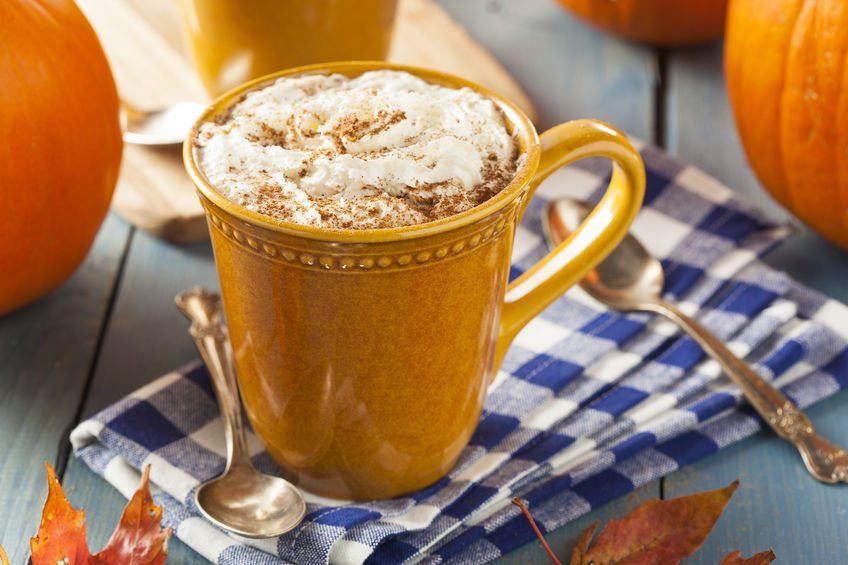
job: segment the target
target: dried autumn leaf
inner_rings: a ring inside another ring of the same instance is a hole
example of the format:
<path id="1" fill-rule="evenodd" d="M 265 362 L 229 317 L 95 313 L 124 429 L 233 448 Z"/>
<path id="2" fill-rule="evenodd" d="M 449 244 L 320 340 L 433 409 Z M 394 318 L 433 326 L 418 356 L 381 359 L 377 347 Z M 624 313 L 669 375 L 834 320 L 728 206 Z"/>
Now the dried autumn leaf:
<path id="1" fill-rule="evenodd" d="M 95 565 L 160 565 L 165 563 L 167 556 L 167 542 L 172 533 L 171 527 L 164 530 L 161 526 L 162 508 L 154 504 L 149 487 L 149 473 L 150 469 L 148 465 L 143 473 L 141 484 L 125 508 L 119 524 L 104 548 L 92 558 L 91 563 Z"/>
<path id="2" fill-rule="evenodd" d="M 576 544 L 571 557 L 570 565 L 581 565 L 584 561 L 587 553 L 593 536 L 598 525 L 597 523 L 593 523 L 582 532 L 579 537 Z"/>
<path id="3" fill-rule="evenodd" d="M 34 565 L 65 563 L 69 565 L 84 565 L 90 562 L 91 556 L 86 540 L 86 529 L 84 512 L 73 508 L 66 497 L 54 471 L 49 463 L 45 463 L 48 483 L 48 495 L 42 513 L 42 519 L 37 535 L 30 540 L 31 556 Z"/>
<path id="4" fill-rule="evenodd" d="M 161 528 L 162 509 L 153 503 L 149 488 L 149 466 L 145 469 L 140 486 L 125 508 L 119 524 L 104 549 L 92 557 L 87 544 L 84 512 L 73 508 L 66 497 L 52 467 L 46 463 L 48 482 L 48 496 L 42 514 L 42 520 L 37 534 L 30 542 L 33 565 L 53 565 L 60 563 L 67 565 L 163 565 L 167 557 L 167 542 L 173 531 L 169 528 Z"/>
<path id="5" fill-rule="evenodd" d="M 773 562 L 777 558 L 772 550 L 768 550 L 756 554 L 748 558 L 743 558 L 740 551 L 736 551 L 729 554 L 722 560 L 721 565 L 767 565 Z"/>
<path id="6" fill-rule="evenodd" d="M 600 565 L 613 564 L 622 565 L 675 564 L 694 553 L 706 539 L 738 486 L 738 480 L 725 488 L 668 500 L 652 500 L 643 504 L 622 519 L 609 522 L 591 546 L 588 551 L 580 551 L 578 561 L 572 560 L 572 565 Z"/>

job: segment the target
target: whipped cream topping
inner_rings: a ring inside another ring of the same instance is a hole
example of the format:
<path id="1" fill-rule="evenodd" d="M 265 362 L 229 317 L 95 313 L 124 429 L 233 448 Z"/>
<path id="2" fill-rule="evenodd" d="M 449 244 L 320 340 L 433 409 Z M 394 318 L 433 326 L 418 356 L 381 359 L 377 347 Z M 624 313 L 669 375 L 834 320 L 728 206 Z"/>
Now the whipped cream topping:
<path id="1" fill-rule="evenodd" d="M 456 89 L 432 84 L 403 71 L 371 71 L 352 79 L 338 74 L 283 78 L 264 88 L 248 93 L 224 119 L 202 125 L 197 140 L 201 166 L 209 182 L 227 198 L 246 208 L 282 220 L 307 225 L 340 229 L 372 229 L 418 224 L 457 214 L 485 201 L 504 188 L 513 177 L 518 164 L 517 142 L 508 130 L 501 111 L 491 100 L 468 88 Z"/>

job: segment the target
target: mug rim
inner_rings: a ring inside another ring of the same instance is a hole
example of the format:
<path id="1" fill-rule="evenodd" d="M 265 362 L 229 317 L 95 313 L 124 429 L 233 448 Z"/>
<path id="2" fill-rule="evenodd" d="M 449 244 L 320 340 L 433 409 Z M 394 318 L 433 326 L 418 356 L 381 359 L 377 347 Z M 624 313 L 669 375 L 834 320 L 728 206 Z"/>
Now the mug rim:
<path id="1" fill-rule="evenodd" d="M 376 61 L 343 61 L 294 67 L 259 77 L 233 88 L 210 103 L 193 125 L 184 143 L 182 152 L 185 169 L 200 194 L 217 208 L 246 223 L 275 232 L 315 240 L 350 243 L 390 242 L 423 237 L 448 232 L 477 222 L 504 208 L 517 197 L 530 182 L 538 167 L 541 151 L 538 133 L 531 121 L 515 103 L 483 86 L 454 75 L 421 67 Z M 247 209 L 225 197 L 207 179 L 199 163 L 195 142 L 201 126 L 226 112 L 247 93 L 280 78 L 299 75 L 340 73 L 349 76 L 356 76 L 372 70 L 390 70 L 405 71 L 431 83 L 458 88 L 467 87 L 495 102 L 516 130 L 516 136 L 522 139 L 526 147 L 519 153 L 525 157 L 518 167 L 510 183 L 490 199 L 466 211 L 426 223 L 387 228 L 365 229 L 344 229 L 317 227 L 279 220 Z"/>

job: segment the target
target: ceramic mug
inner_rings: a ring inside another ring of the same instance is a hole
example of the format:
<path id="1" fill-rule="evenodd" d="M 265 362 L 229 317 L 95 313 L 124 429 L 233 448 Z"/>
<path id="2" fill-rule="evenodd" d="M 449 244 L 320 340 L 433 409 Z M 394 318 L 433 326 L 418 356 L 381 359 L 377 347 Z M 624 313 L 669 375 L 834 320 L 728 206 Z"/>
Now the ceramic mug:
<path id="1" fill-rule="evenodd" d="M 193 60 L 206 90 L 214 96 L 251 79 L 283 69 L 309 64 L 348 59 L 380 60 L 386 58 L 390 44 L 397 0 L 180 0 L 184 33 Z"/>
<path id="2" fill-rule="evenodd" d="M 511 102 L 482 87 L 453 76 L 418 68 L 371 62 L 348 62 L 298 68 L 270 75 L 237 88 L 214 102 L 195 126 L 184 148 L 184 160 L 206 211 L 236 363 L 241 394 L 251 424 L 286 476 L 303 488 L 324 496 L 358 499 L 388 498 L 425 487 L 447 474 L 468 442 L 480 417 L 486 391 L 508 347 L 521 328 L 604 258 L 625 235 L 643 199 L 645 172 L 640 156 L 621 133 L 600 121 L 580 120 L 559 125 L 538 136 L 529 119 Z M 281 222 L 245 209 L 221 196 L 207 181 L 200 166 L 194 143 L 201 123 L 219 118 L 246 93 L 282 77 L 316 73 L 341 73 L 352 77 L 373 69 L 400 69 L 442 86 L 471 88 L 496 102 L 517 139 L 524 158 L 512 182 L 494 197 L 470 210 L 434 222 L 390 229 L 332 230 Z M 541 181 L 558 168 L 585 157 L 607 157 L 615 164 L 607 193 L 581 228 L 540 262 L 512 283 L 507 283 L 514 233 L 529 199 Z"/>

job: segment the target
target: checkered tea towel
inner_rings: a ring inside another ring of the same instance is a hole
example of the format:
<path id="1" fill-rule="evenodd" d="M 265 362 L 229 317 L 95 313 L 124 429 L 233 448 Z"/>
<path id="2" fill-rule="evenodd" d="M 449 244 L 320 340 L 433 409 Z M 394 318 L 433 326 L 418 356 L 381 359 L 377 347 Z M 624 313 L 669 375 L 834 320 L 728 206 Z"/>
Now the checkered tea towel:
<path id="1" fill-rule="evenodd" d="M 532 540 L 532 532 L 509 500 L 516 495 L 526 500 L 540 525 L 549 531 L 613 499 L 756 432 L 762 424 L 741 402 L 739 392 L 695 343 L 666 322 L 647 315 L 623 315 L 607 310 L 575 287 L 519 334 L 487 399 L 477 430 L 452 473 L 425 490 L 391 500 L 355 503 L 309 496 L 307 517 L 294 531 L 277 539 L 247 540 L 230 537 L 201 518 L 192 500 L 196 486 L 223 471 L 224 435 L 206 372 L 196 364 L 164 376 L 83 423 L 71 435 L 76 455 L 127 496 L 136 488 L 140 468 L 151 463 L 156 500 L 179 538 L 214 563 L 319 563 L 486 562 Z M 760 263 L 759 257 L 786 236 L 788 232 L 739 200 L 712 178 L 648 146 L 642 150 L 648 171 L 647 201 L 632 230 L 662 262 L 667 275 L 666 296 L 702 322 L 796 402 L 804 407 L 842 389 L 848 381 L 848 310 Z M 597 200 L 609 174 L 609 165 L 589 160 L 554 174 L 532 201 L 516 237 L 512 277 L 527 269 L 547 253 L 539 222 L 543 204 L 559 196 Z M 263 470 L 275 473 L 275 465 L 253 437 L 254 462 Z"/>

